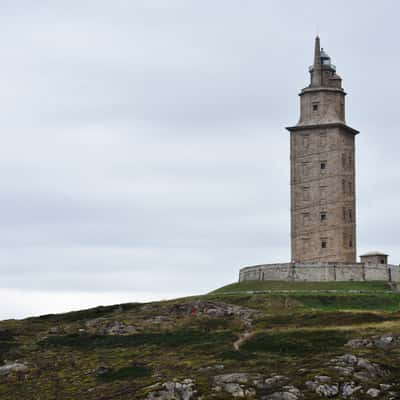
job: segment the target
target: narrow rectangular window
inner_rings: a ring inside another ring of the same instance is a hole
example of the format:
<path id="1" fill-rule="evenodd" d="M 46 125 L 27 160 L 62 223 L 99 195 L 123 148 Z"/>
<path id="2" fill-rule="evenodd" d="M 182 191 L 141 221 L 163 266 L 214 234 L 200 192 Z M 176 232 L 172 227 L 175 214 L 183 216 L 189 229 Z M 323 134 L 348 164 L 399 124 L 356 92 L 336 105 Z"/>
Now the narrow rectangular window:
<path id="1" fill-rule="evenodd" d="M 325 160 L 321 161 L 320 162 L 320 168 L 321 170 L 325 170 L 327 166 L 327 161 Z"/>
<path id="2" fill-rule="evenodd" d="M 326 249 L 327 247 L 327 239 L 321 239 L 321 247 L 322 249 Z"/>
<path id="3" fill-rule="evenodd" d="M 313 111 L 317 111 L 318 109 L 318 104 L 313 104 L 312 107 Z"/>
<path id="4" fill-rule="evenodd" d="M 303 146 L 304 148 L 308 148 L 309 144 L 309 136 L 308 134 L 304 134 L 302 137 L 303 141 Z"/>
<path id="5" fill-rule="evenodd" d="M 346 248 L 347 248 L 348 241 L 348 237 L 347 233 L 343 233 L 343 247 Z"/>
<path id="6" fill-rule="evenodd" d="M 346 182 L 343 178 L 342 183 L 342 190 L 343 194 L 346 193 Z"/>
<path id="7" fill-rule="evenodd" d="M 322 148 L 326 147 L 327 141 L 327 134 L 325 132 L 321 132 L 323 133 L 320 133 L 320 145 Z"/>
<path id="8" fill-rule="evenodd" d="M 310 164 L 309 162 L 305 162 L 303 163 L 302 164 L 302 168 L 303 174 L 304 176 L 308 176 L 310 171 Z"/>
<path id="9" fill-rule="evenodd" d="M 306 238 L 302 240 L 302 249 L 304 252 L 308 252 L 310 247 L 310 242 L 309 238 Z"/>
<path id="10" fill-rule="evenodd" d="M 305 201 L 309 201 L 310 199 L 310 192 L 309 187 L 303 187 L 303 200 Z"/>
<path id="11" fill-rule="evenodd" d="M 321 201 L 325 201 L 327 198 L 327 187 L 325 186 L 320 186 L 320 199 Z"/>
<path id="12" fill-rule="evenodd" d="M 349 209 L 348 212 L 348 217 L 350 222 L 354 221 L 353 220 L 353 216 L 352 209 Z"/>
<path id="13" fill-rule="evenodd" d="M 320 220 L 321 222 L 325 222 L 327 219 L 327 213 L 325 212 L 321 212 L 320 215 Z"/>

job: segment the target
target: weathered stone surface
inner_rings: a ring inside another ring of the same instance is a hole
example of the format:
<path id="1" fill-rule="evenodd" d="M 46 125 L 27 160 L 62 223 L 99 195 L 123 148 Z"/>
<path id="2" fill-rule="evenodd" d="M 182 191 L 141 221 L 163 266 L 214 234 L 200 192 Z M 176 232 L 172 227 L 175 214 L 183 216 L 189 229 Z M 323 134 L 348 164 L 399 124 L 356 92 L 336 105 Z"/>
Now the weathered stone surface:
<path id="1" fill-rule="evenodd" d="M 368 381 L 375 378 L 380 377 L 384 377 L 388 375 L 387 371 L 381 368 L 378 364 L 370 362 L 369 360 L 350 354 L 346 354 L 330 361 L 330 365 L 339 372 L 343 372 L 343 375 L 349 376 L 352 375 L 353 377 L 362 381 Z"/>
<path id="2" fill-rule="evenodd" d="M 353 339 L 346 343 L 346 346 L 357 349 L 362 348 L 368 348 L 373 347 L 373 343 L 371 340 L 365 339 Z"/>
<path id="3" fill-rule="evenodd" d="M 318 386 L 317 386 L 316 390 L 315 390 L 317 394 L 320 394 L 321 396 L 328 397 L 328 398 L 336 396 L 339 392 L 339 388 L 338 384 L 328 385 L 330 384 L 323 384 Z"/>
<path id="4" fill-rule="evenodd" d="M 224 365 L 220 364 L 216 364 L 218 365 L 213 365 L 199 368 L 198 371 L 201 372 L 209 371 L 214 370 L 222 370 L 224 369 Z"/>
<path id="5" fill-rule="evenodd" d="M 362 388 L 362 386 L 356 386 L 353 381 L 350 383 L 344 383 L 341 389 L 341 390 L 343 397 L 347 397 L 351 396 Z"/>
<path id="6" fill-rule="evenodd" d="M 105 333 L 111 335 L 120 335 L 133 334 L 138 332 L 137 328 L 133 326 L 129 325 L 127 325 L 123 322 L 115 321 L 112 325 L 105 328 Z"/>
<path id="7" fill-rule="evenodd" d="M 234 316 L 240 319 L 247 326 L 251 326 L 252 320 L 252 315 L 255 314 L 255 310 L 243 307 L 237 305 L 211 301 L 201 300 L 197 300 L 193 301 L 190 301 L 178 304 L 166 305 L 162 307 L 153 308 L 151 305 L 146 305 L 142 307 L 147 312 L 157 311 L 157 313 L 163 312 L 147 320 L 147 322 L 153 323 L 172 322 L 174 317 L 199 316 L 207 316 L 211 318 L 219 318 L 229 316 Z"/>
<path id="8" fill-rule="evenodd" d="M 274 393 L 264 398 L 266 400 L 298 400 L 299 397 L 295 394 L 290 392 L 274 392 Z"/>
<path id="9" fill-rule="evenodd" d="M 226 392 L 231 394 L 234 397 L 238 397 L 240 398 L 245 396 L 245 393 L 243 389 L 240 384 L 236 383 L 226 383 L 223 388 Z"/>
<path id="10" fill-rule="evenodd" d="M 110 321 L 104 318 L 98 318 L 86 321 L 85 325 L 89 333 L 101 335 L 123 335 L 134 334 L 138 332 L 137 328 L 131 325 L 128 325 L 123 322 L 117 321 Z"/>
<path id="11" fill-rule="evenodd" d="M 371 397 L 375 398 L 379 397 L 381 392 L 379 392 L 381 391 L 375 388 L 371 388 L 365 393 Z"/>
<path id="12" fill-rule="evenodd" d="M 384 349 L 390 349 L 400 345 L 400 338 L 389 334 L 387 334 L 382 336 L 369 339 L 354 339 L 349 341 L 346 346 L 357 349 L 362 348 L 372 348 L 374 347 Z"/>
<path id="13" fill-rule="evenodd" d="M 111 368 L 110 368 L 106 366 L 101 366 L 97 367 L 94 371 L 97 376 L 101 376 L 106 374 L 111 371 Z"/>
<path id="14" fill-rule="evenodd" d="M 319 375 L 314 377 L 314 380 L 321 383 L 326 383 L 330 381 L 331 381 L 331 377 L 323 375 Z"/>
<path id="15" fill-rule="evenodd" d="M 29 369 L 27 365 L 23 363 L 17 362 L 12 362 L 10 363 L 6 363 L 5 365 L 1 366 L 0 367 L 0 376 L 4 376 L 12 373 L 25 372 Z"/>
<path id="16" fill-rule="evenodd" d="M 319 385 L 317 382 L 311 381 L 306 381 L 305 384 L 306 388 L 311 391 L 315 391 L 316 389 Z"/>
<path id="17" fill-rule="evenodd" d="M 391 335 L 384 335 L 374 341 L 374 345 L 379 348 L 385 349 L 389 349 L 395 347 L 396 345 L 400 345 L 400 341 L 398 337 L 394 337 Z"/>
<path id="18" fill-rule="evenodd" d="M 147 395 L 146 400 L 189 400 L 193 399 L 196 392 L 194 388 L 194 381 L 190 379 L 186 379 L 181 382 L 167 382 L 162 384 L 160 389 L 152 392 Z"/>
<path id="19" fill-rule="evenodd" d="M 277 396 L 287 396 L 286 399 L 294 399 L 294 396 L 300 396 L 300 391 L 293 386 L 283 386 L 288 380 L 287 376 L 279 375 L 275 375 L 268 377 L 262 374 L 253 372 L 238 372 L 234 373 L 224 374 L 215 376 L 213 380 L 213 391 L 217 392 L 221 392 L 223 391 L 231 394 L 235 397 L 247 396 L 249 397 L 256 396 L 257 391 L 261 391 L 263 393 L 273 393 Z M 288 393 L 287 395 L 283 393 Z"/>
<path id="20" fill-rule="evenodd" d="M 218 385 L 220 385 L 230 383 L 238 383 L 243 384 L 248 382 L 253 379 L 259 379 L 260 375 L 258 374 L 246 373 L 229 373 L 231 374 L 227 374 L 219 375 L 214 377 L 214 383 Z"/>
<path id="21" fill-rule="evenodd" d="M 266 379 L 265 379 L 264 383 L 266 387 L 272 387 L 278 384 L 281 384 L 288 381 L 288 378 L 285 376 L 279 375 L 275 375 L 271 377 Z"/>
<path id="22" fill-rule="evenodd" d="M 161 315 L 157 315 L 147 320 L 148 323 L 153 324 L 160 324 L 168 322 L 170 322 L 173 320 L 169 317 Z"/>

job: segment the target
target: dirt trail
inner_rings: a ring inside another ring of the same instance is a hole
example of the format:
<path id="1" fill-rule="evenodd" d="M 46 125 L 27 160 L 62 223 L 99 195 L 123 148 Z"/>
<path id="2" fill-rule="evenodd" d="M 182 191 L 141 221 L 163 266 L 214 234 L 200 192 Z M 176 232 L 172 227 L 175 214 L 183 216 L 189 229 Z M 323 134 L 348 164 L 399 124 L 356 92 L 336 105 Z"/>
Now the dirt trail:
<path id="1" fill-rule="evenodd" d="M 233 346 L 235 350 L 239 350 L 241 345 L 254 336 L 256 332 L 254 331 L 249 331 L 251 332 L 246 332 L 240 335 L 238 339 L 233 344 Z"/>

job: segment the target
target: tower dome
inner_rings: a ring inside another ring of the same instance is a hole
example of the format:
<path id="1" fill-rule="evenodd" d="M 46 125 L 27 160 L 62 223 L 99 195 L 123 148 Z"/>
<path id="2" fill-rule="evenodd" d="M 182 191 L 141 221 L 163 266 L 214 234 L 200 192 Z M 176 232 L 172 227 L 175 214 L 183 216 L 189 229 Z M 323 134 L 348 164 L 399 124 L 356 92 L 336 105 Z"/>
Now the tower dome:
<path id="1" fill-rule="evenodd" d="M 324 49 L 325 48 L 321 48 L 320 57 L 322 66 L 328 66 L 332 68 L 334 70 L 336 70 L 336 67 L 331 63 L 331 59 Z"/>

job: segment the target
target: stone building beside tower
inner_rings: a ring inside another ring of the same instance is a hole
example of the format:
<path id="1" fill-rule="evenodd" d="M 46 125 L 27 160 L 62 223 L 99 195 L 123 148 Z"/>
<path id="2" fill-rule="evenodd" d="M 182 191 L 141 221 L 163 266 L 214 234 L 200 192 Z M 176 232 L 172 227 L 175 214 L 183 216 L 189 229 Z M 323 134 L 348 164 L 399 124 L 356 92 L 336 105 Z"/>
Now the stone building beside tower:
<path id="1" fill-rule="evenodd" d="M 330 58 L 320 46 L 320 40 L 318 36 L 315 41 L 314 62 L 310 69 L 310 84 L 300 92 L 300 119 L 297 125 L 286 129 L 290 130 L 291 166 L 291 250 L 293 262 L 322 261 L 356 262 L 356 223 L 355 200 L 355 137 L 359 132 L 345 124 L 345 93 L 342 87 L 342 82 Z"/>
<path id="2" fill-rule="evenodd" d="M 278 264 L 266 264 L 244 267 L 240 270 L 239 280 L 343 281 L 363 281 L 382 280 L 400 282 L 400 267 L 388 264 L 388 255 L 378 252 L 372 252 L 361 256 L 361 262 L 356 262 L 356 200 L 355 169 L 355 138 L 359 132 L 346 124 L 345 115 L 345 93 L 342 87 L 342 81 L 328 55 L 320 46 L 320 40 L 317 36 L 315 43 L 313 65 L 309 68 L 310 76 L 310 84 L 300 91 L 300 119 L 296 126 L 288 127 L 290 133 L 291 239 L 291 262 Z"/>

